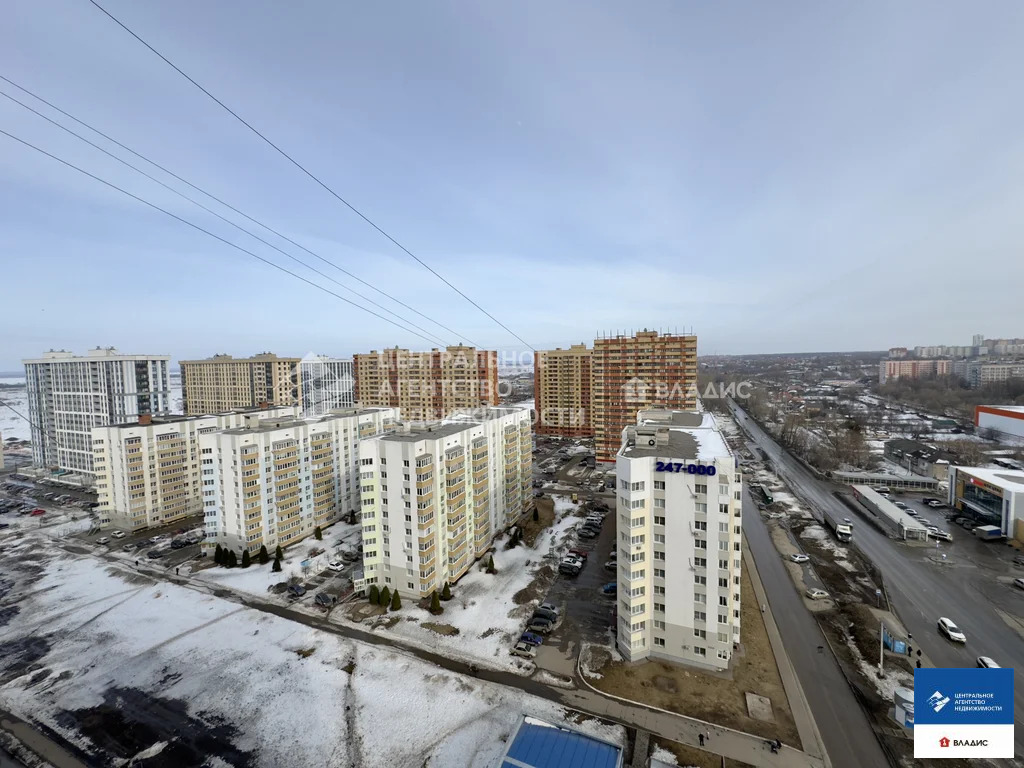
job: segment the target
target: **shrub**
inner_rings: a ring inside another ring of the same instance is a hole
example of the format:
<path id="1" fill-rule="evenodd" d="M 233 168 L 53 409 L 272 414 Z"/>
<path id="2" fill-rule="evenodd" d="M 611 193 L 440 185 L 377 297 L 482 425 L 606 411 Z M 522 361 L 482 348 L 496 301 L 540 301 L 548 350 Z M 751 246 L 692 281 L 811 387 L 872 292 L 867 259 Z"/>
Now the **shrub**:
<path id="1" fill-rule="evenodd" d="M 260 564 L 266 564 L 270 561 L 269 554 L 267 550 L 265 545 L 261 545 L 258 555 L 258 559 Z"/>
<path id="2" fill-rule="evenodd" d="M 224 556 L 224 551 L 220 544 L 217 544 L 214 557 L 214 560 L 217 565 L 225 565 Z"/>
<path id="3" fill-rule="evenodd" d="M 276 548 L 275 554 L 275 558 L 279 560 L 283 560 L 283 550 L 282 548 L 279 544 Z"/>
<path id="4" fill-rule="evenodd" d="M 397 588 L 392 594 L 390 605 L 390 610 L 395 611 L 400 610 L 402 606 L 400 596 Z"/>
<path id="5" fill-rule="evenodd" d="M 533 521 L 538 522 L 539 522 L 539 510 L 535 507 L 533 511 L 533 516 L 532 514 Z"/>
<path id="6" fill-rule="evenodd" d="M 379 605 L 386 607 L 390 604 L 391 597 L 391 593 L 389 587 L 385 586 L 382 590 L 380 594 Z"/>
<path id="7" fill-rule="evenodd" d="M 251 563 L 251 558 L 248 549 L 243 551 L 241 562 L 241 567 L 246 568 L 250 567 Z"/>
<path id="8" fill-rule="evenodd" d="M 435 589 L 431 596 L 430 608 L 429 609 L 430 613 L 437 616 L 443 612 L 443 608 L 441 605 L 440 599 L 437 591 Z"/>
<path id="9" fill-rule="evenodd" d="M 280 559 L 275 558 L 272 568 L 272 572 L 281 572 L 281 563 Z"/>
<path id="10" fill-rule="evenodd" d="M 229 550 L 227 554 L 227 568 L 235 568 L 238 564 L 238 559 L 236 554 L 234 550 Z"/>
<path id="11" fill-rule="evenodd" d="M 369 602 L 372 604 L 379 604 L 380 600 L 380 592 L 378 587 L 376 584 L 372 584 L 369 589 Z"/>
<path id="12" fill-rule="evenodd" d="M 322 531 L 320 526 L 316 526 L 314 530 L 315 539 L 319 541 L 323 539 Z"/>
<path id="13" fill-rule="evenodd" d="M 452 599 L 452 596 L 450 586 L 448 582 L 445 582 L 442 589 L 441 598 L 442 600 L 447 601 Z"/>
<path id="14" fill-rule="evenodd" d="M 486 570 L 488 574 L 493 574 L 497 573 L 496 569 L 494 565 L 493 554 L 488 558 Z"/>

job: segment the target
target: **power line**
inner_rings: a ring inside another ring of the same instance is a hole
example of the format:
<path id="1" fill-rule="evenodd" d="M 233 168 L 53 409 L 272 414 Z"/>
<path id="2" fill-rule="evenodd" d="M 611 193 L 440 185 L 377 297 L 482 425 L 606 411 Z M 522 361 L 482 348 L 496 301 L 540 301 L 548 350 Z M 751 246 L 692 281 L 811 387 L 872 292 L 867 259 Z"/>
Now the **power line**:
<path id="1" fill-rule="evenodd" d="M 4 92 L 0 90 L 0 95 L 10 100 L 110 157 L 198 207 L 296 262 L 306 267 L 318 275 L 334 283 L 343 289 L 350 292 L 405 322 L 409 322 L 395 313 L 354 290 L 255 234 L 178 190 L 163 182 L 79 134 Z M 424 332 L 443 345 L 442 341 L 425 329 L 412 323 L 408 324 Z"/>
<path id="2" fill-rule="evenodd" d="M 533 347 L 499 320 L 408 249 L 296 160 L 172 62 L 94 0 L 89 0 L 93 5 L 217 104 L 307 176 L 315 182 L 375 230 L 403 252 L 413 259 L 515 338 L 533 351 Z"/>
<path id="3" fill-rule="evenodd" d="M 357 308 L 432 343 L 429 338 L 405 326 L 356 303 L 316 283 L 214 233 L 89 172 L 0 128 L 1 134 L 115 190 L 217 240 L 301 281 Z"/>
<path id="4" fill-rule="evenodd" d="M 453 334 L 457 338 L 465 338 L 453 330 L 417 310 L 293 240 L 280 232 L 252 217 L 145 156 L 55 105 L 32 91 L 0 74 L 0 79 L 15 87 L 64 116 L 101 136 L 112 143 L 252 222 L 391 300 Z M 254 238 L 294 260 L 295 257 L 259 237 L 143 171 L 8 94 L 0 91 L 3 96 L 129 167 Z M 337 281 L 299 260 L 303 265 L 382 310 L 403 320 L 409 322 L 391 310 Z M 432 336 L 438 344 L 446 344 L 438 338 L 418 325 L 410 324 Z"/>

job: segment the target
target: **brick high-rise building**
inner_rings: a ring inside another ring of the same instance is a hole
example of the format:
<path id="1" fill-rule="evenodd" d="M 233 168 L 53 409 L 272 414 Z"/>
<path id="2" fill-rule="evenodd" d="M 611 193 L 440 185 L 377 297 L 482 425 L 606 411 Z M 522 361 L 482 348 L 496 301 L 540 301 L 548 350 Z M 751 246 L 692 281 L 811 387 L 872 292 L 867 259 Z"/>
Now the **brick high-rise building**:
<path id="1" fill-rule="evenodd" d="M 299 358 L 283 358 L 271 353 L 262 353 L 249 358 L 239 359 L 223 354 L 200 360 L 180 361 L 184 409 L 187 415 L 213 414 L 230 410 L 258 407 L 263 404 L 288 406 L 300 404 L 300 383 Z"/>
<path id="2" fill-rule="evenodd" d="M 594 432 L 591 417 L 592 367 L 592 350 L 580 343 L 569 348 L 536 352 L 534 368 L 534 397 L 536 414 L 535 433 L 542 435 L 550 435 L 576 438 L 593 436 Z"/>
<path id="3" fill-rule="evenodd" d="M 592 358 L 593 380 L 591 419 L 594 431 L 596 461 L 608 463 L 613 462 L 621 445 L 622 430 L 628 425 L 634 424 L 638 410 L 653 408 L 692 411 L 696 409 L 697 339 L 695 335 L 661 335 L 657 332 L 644 330 L 633 336 L 618 336 L 596 339 Z"/>
<path id="4" fill-rule="evenodd" d="M 399 407 L 404 419 L 422 421 L 443 418 L 456 411 L 498 405 L 497 351 L 478 350 L 470 346 L 450 346 L 445 349 L 420 352 L 394 348 L 354 356 L 356 387 L 356 401 L 363 406 Z"/>

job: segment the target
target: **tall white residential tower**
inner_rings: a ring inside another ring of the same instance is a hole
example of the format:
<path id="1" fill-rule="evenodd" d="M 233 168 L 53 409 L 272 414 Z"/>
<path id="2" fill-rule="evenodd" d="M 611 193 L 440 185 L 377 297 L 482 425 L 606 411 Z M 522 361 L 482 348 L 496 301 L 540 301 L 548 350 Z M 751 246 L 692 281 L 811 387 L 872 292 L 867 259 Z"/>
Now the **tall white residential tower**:
<path id="1" fill-rule="evenodd" d="M 300 361 L 301 404 L 304 416 L 324 416 L 337 409 L 351 408 L 355 406 L 355 384 L 353 363 L 352 359 L 338 359 L 320 355 L 308 355 Z"/>
<path id="2" fill-rule="evenodd" d="M 626 427 L 616 462 L 617 491 L 616 524 L 618 559 L 618 649 L 630 662 L 654 658 L 718 669 L 728 668 L 734 645 L 740 640 L 742 539 L 741 520 L 742 481 L 733 457 L 710 412 L 643 410 L 638 413 L 636 426 Z"/>

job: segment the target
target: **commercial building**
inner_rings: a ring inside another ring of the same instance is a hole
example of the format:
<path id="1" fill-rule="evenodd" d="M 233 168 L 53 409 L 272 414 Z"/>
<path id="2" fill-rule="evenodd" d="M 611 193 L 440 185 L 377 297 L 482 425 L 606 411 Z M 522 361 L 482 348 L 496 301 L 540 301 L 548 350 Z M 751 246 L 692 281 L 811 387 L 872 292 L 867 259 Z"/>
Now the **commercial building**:
<path id="1" fill-rule="evenodd" d="M 93 460 L 99 506 L 97 510 L 101 526 L 110 526 L 130 532 L 160 526 L 203 513 L 199 436 L 213 432 L 241 426 L 251 419 L 297 418 L 299 408 L 292 406 L 263 409 L 254 409 L 202 416 L 155 416 L 144 414 L 135 422 L 93 428 L 91 433 Z"/>
<path id="2" fill-rule="evenodd" d="M 994 430 L 1000 438 L 1024 438 L 1024 406 L 1008 406 L 994 405 L 992 406 L 976 406 L 974 422 L 978 430 Z"/>
<path id="3" fill-rule="evenodd" d="M 939 481 L 934 477 L 908 473 L 899 475 L 881 471 L 877 472 L 867 471 L 832 471 L 829 476 L 834 482 L 846 485 L 855 486 L 863 485 L 877 487 L 885 486 L 894 489 L 933 491 L 939 488 Z"/>
<path id="4" fill-rule="evenodd" d="M 489 548 L 496 534 L 514 524 L 528 508 L 532 497 L 532 440 L 530 410 L 513 407 L 490 407 L 432 424 L 403 424 L 401 430 L 362 442 L 359 447 L 359 480 L 361 495 L 364 586 L 376 584 L 415 600 L 456 582 Z"/>
<path id="5" fill-rule="evenodd" d="M 625 427 L 634 423 L 639 410 L 654 407 L 683 410 L 695 410 L 697 398 L 697 337 L 692 335 L 661 335 L 657 332 L 644 330 L 633 336 L 621 335 L 595 339 L 592 359 L 593 377 L 592 408 L 596 461 L 608 463 L 614 462 L 620 447 L 622 431 Z"/>
<path id="6" fill-rule="evenodd" d="M 875 519 L 878 523 L 891 536 L 905 540 L 918 541 L 927 541 L 927 530 L 923 524 L 867 485 L 853 485 L 854 497 Z"/>
<path id="7" fill-rule="evenodd" d="M 624 430 L 621 448 L 616 459 L 616 531 L 618 598 L 617 647 L 628 661 L 659 659 L 717 669 L 728 669 L 735 643 L 740 641 L 742 537 L 742 480 L 734 458 L 711 413 L 662 410 L 639 411 L 635 425 Z"/>
<path id="8" fill-rule="evenodd" d="M 249 415 L 242 426 L 199 435 L 206 536 L 204 547 L 222 546 L 232 550 L 256 552 L 264 545 L 272 552 L 278 545 L 286 547 L 312 534 L 315 529 L 335 522 L 344 514 L 359 510 L 360 490 L 357 463 L 359 441 L 394 428 L 399 413 L 390 407 L 340 411 L 319 419 L 262 419 Z"/>
<path id="9" fill-rule="evenodd" d="M 282 358 L 266 352 L 247 358 L 235 359 L 231 355 L 223 354 L 200 360 L 180 361 L 184 409 L 187 416 L 221 412 L 237 409 L 258 407 L 262 404 L 284 406 L 300 404 L 299 358 Z"/>
<path id="10" fill-rule="evenodd" d="M 395 348 L 354 355 L 357 403 L 364 406 L 387 406 L 400 408 L 404 419 L 426 421 L 441 419 L 458 410 L 498 404 L 497 352 L 481 350 L 468 346 L 450 346 L 442 350 L 434 349 L 426 353 Z"/>
<path id="11" fill-rule="evenodd" d="M 502 757 L 496 764 L 497 768 L 622 768 L 624 761 L 623 748 L 619 745 L 563 725 L 558 725 L 528 716 L 523 716 L 506 741 Z"/>
<path id="12" fill-rule="evenodd" d="M 535 429 L 536 434 L 579 438 L 594 436 L 593 427 L 590 419 L 592 383 L 592 351 L 582 343 L 569 348 L 536 352 L 534 368 L 534 398 L 537 415 Z"/>
<path id="13" fill-rule="evenodd" d="M 909 378 L 913 379 L 949 375 L 953 373 L 953 361 L 946 359 L 882 359 L 879 365 L 879 383 L 884 384 L 888 381 L 903 378 Z"/>
<path id="14" fill-rule="evenodd" d="M 324 416 L 335 410 L 355 407 L 355 388 L 354 367 L 352 359 L 341 359 L 318 355 L 308 355 L 301 360 L 300 367 L 301 405 L 304 416 Z"/>
<path id="15" fill-rule="evenodd" d="M 955 457 L 950 453 L 918 441 L 900 438 L 886 441 L 883 447 L 883 454 L 886 458 L 913 473 L 932 477 L 942 482 L 947 478 L 950 465 L 955 462 Z"/>
<path id="16" fill-rule="evenodd" d="M 1006 537 L 1024 543 L 1024 471 L 1004 469 L 990 469 L 954 466 L 950 471 L 948 501 L 950 507 L 976 520 L 981 524 L 998 526 Z"/>
<path id="17" fill-rule="evenodd" d="M 24 360 L 34 466 L 63 474 L 74 473 L 87 485 L 94 481 L 91 431 L 93 427 L 137 421 L 140 415 L 166 413 L 169 409 L 169 357 L 158 355 L 125 355 L 112 348 L 97 348 L 81 356 L 65 351 L 49 351 L 41 358 Z"/>

